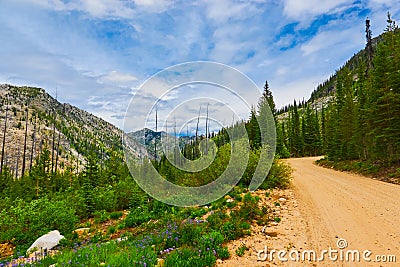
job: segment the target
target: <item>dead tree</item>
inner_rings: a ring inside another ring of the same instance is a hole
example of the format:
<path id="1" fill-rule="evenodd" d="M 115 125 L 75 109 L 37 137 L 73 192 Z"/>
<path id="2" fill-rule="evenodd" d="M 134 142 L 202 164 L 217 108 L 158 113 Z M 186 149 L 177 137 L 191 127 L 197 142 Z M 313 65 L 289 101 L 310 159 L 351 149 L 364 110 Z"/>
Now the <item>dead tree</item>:
<path id="1" fill-rule="evenodd" d="M 8 110 L 8 105 L 6 105 L 6 109 L 4 125 L 3 136 L 2 149 L 2 153 L 0 169 L 0 174 L 2 173 L 3 169 L 4 160 L 5 148 L 6 133 L 7 129 Z M 6 104 L 8 104 L 7 102 Z"/>
<path id="2" fill-rule="evenodd" d="M 195 145 L 193 149 L 194 149 L 194 155 L 196 159 L 198 155 L 197 151 L 198 141 L 198 131 L 200 118 L 201 110 L 201 106 L 200 106 L 198 115 L 196 128 L 195 137 Z"/>
<path id="3" fill-rule="evenodd" d="M 157 139 L 158 123 L 158 110 L 156 109 L 155 125 L 155 136 L 154 141 L 155 139 L 154 150 L 154 159 L 156 162 L 157 158 Z"/>
<path id="4" fill-rule="evenodd" d="M 35 115 L 34 126 L 32 139 L 32 143 L 30 157 L 30 161 L 29 172 L 31 172 L 33 164 L 34 153 L 36 144 L 36 121 L 37 117 Z"/>
<path id="5" fill-rule="evenodd" d="M 22 168 L 21 175 L 23 176 L 25 172 L 26 158 L 27 141 L 28 125 L 28 118 L 29 114 L 28 107 L 26 109 L 26 116 L 25 121 L 26 119 L 25 130 L 25 135 L 24 142 L 23 155 Z"/>
<path id="6" fill-rule="evenodd" d="M 16 162 L 15 174 L 15 178 L 18 179 L 19 171 L 18 173 L 19 169 L 19 165 L 20 153 L 20 148 L 19 146 L 18 151 Z"/>
<path id="7" fill-rule="evenodd" d="M 57 173 L 58 164 L 59 158 L 59 153 L 60 149 L 59 151 L 60 143 L 60 135 L 61 131 L 59 131 L 58 134 L 58 139 L 56 148 L 57 152 L 55 166 L 55 173 Z"/>
<path id="8" fill-rule="evenodd" d="M 209 104 L 207 104 L 206 119 L 205 131 L 206 139 L 206 143 L 205 154 L 208 155 L 208 130 L 209 126 L 208 124 L 209 108 Z"/>

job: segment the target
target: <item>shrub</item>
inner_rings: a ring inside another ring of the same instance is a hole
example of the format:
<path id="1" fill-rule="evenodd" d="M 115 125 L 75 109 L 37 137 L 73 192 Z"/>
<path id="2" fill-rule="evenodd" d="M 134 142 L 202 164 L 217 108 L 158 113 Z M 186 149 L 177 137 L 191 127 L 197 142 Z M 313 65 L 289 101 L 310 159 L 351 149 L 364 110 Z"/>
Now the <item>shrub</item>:
<path id="1" fill-rule="evenodd" d="M 242 235 L 241 231 L 238 231 L 237 227 L 233 222 L 229 221 L 225 223 L 224 223 L 221 230 L 226 240 L 234 240 L 242 236 Z"/>
<path id="2" fill-rule="evenodd" d="M 131 227 L 138 226 L 145 222 L 149 221 L 151 218 L 151 214 L 148 212 L 147 207 L 142 208 L 140 207 L 139 207 L 135 209 L 131 209 L 124 221 L 126 227 Z"/>
<path id="3" fill-rule="evenodd" d="M 245 244 L 241 244 L 236 250 L 235 252 L 237 256 L 242 257 L 244 255 L 245 251 L 249 250 L 248 249 L 246 245 Z"/>
<path id="4" fill-rule="evenodd" d="M 1 211 L 0 216 L 2 218 L 0 221 L 0 242 L 9 241 L 13 240 L 15 244 L 28 246 L 36 239 L 42 235 L 47 233 L 52 230 L 58 230 L 65 235 L 70 235 L 74 227 L 78 220 L 73 209 L 64 201 L 49 201 L 46 197 L 28 202 L 18 199 L 14 201 L 14 205 L 10 207 L 10 209 Z"/>
<path id="5" fill-rule="evenodd" d="M 107 230 L 107 234 L 114 234 L 116 232 L 116 228 L 114 226 L 110 226 Z"/>
<path id="6" fill-rule="evenodd" d="M 223 248 L 219 249 L 217 253 L 218 253 L 218 258 L 222 259 L 225 260 L 223 259 L 228 259 L 230 256 L 229 250 L 225 247 L 221 247 Z"/>
<path id="7" fill-rule="evenodd" d="M 104 210 L 100 211 L 93 212 L 95 213 L 93 215 L 95 219 L 96 224 L 97 223 L 103 223 L 109 220 L 110 219 L 110 215 Z"/>
<path id="8" fill-rule="evenodd" d="M 293 169 L 285 162 L 276 158 L 274 160 L 270 170 L 267 177 L 261 185 L 260 188 L 263 189 L 284 188 L 285 188 L 289 185 Z"/>
<path id="9" fill-rule="evenodd" d="M 181 232 L 181 241 L 184 245 L 185 244 L 193 245 L 193 243 L 197 243 L 198 239 L 201 235 L 203 228 L 202 230 L 202 226 L 189 223 L 186 223 L 182 225 L 180 230 Z"/>
<path id="10" fill-rule="evenodd" d="M 123 212 L 113 212 L 109 214 L 109 217 L 114 220 L 116 220 L 123 216 Z"/>
<path id="11" fill-rule="evenodd" d="M 223 243 L 224 242 L 224 238 L 220 231 L 211 231 L 213 232 L 203 235 L 200 239 L 199 246 L 200 250 L 205 251 L 215 250 L 219 248 Z"/>
<path id="12" fill-rule="evenodd" d="M 117 199 L 115 195 L 115 191 L 113 189 L 111 185 L 110 185 L 106 187 L 96 187 L 93 191 L 94 210 L 105 210 L 109 212 L 116 210 L 117 204 Z"/>
<path id="13" fill-rule="evenodd" d="M 210 228 L 217 230 L 220 229 L 223 224 L 225 220 L 229 218 L 229 216 L 225 213 L 221 211 L 216 211 L 207 218 Z"/>

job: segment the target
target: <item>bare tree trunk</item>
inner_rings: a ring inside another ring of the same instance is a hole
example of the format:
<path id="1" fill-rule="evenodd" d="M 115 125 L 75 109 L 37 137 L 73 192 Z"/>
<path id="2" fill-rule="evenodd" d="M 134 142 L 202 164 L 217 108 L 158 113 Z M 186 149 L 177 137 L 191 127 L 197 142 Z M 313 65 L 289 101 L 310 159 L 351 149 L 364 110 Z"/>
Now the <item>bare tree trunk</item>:
<path id="1" fill-rule="evenodd" d="M 155 139 L 154 151 L 155 155 L 154 156 L 155 161 L 157 161 L 157 139 L 158 123 L 158 110 L 156 109 L 155 127 L 155 137 L 154 141 Z"/>
<path id="2" fill-rule="evenodd" d="M 34 153 L 35 149 L 36 141 L 36 121 L 37 117 L 35 115 L 34 127 L 32 141 L 31 151 L 30 158 L 30 163 L 29 172 L 31 172 L 33 164 Z"/>
<path id="3" fill-rule="evenodd" d="M 58 164 L 59 158 L 59 153 L 60 137 L 60 130 L 58 133 L 58 137 L 57 146 L 56 148 L 57 152 L 55 166 L 55 173 L 57 173 Z"/>
<path id="4" fill-rule="evenodd" d="M 6 110 L 4 126 L 3 136 L 2 151 L 2 155 L 0 169 L 0 173 L 2 173 L 3 169 L 4 160 L 5 146 L 6 133 L 7 127 L 8 111 L 8 106 L 6 106 Z"/>
<path id="5" fill-rule="evenodd" d="M 206 139 L 206 143 L 205 154 L 208 155 L 208 130 L 209 126 L 208 124 L 209 108 L 209 104 L 207 104 L 206 120 L 206 127 L 205 131 Z"/>
<path id="6" fill-rule="evenodd" d="M 168 155 L 169 153 L 170 148 L 169 145 L 168 127 L 168 122 L 167 119 L 165 125 L 166 137 L 166 141 L 164 142 L 165 146 L 165 154 Z"/>
<path id="7" fill-rule="evenodd" d="M 15 178 L 18 179 L 18 174 L 19 176 L 18 170 L 19 172 L 19 166 L 20 152 L 20 148 L 18 148 L 18 151 L 16 163 Z"/>
<path id="8" fill-rule="evenodd" d="M 52 148 L 51 165 L 51 172 L 54 173 L 54 161 L 55 145 L 55 130 L 56 126 L 55 128 L 56 115 L 56 111 L 54 110 L 53 124 L 53 128 L 52 143 Z"/>
<path id="9" fill-rule="evenodd" d="M 173 148 L 174 154 L 174 163 L 176 166 L 177 152 L 178 151 L 177 144 L 177 139 L 176 135 L 177 137 L 176 128 L 176 119 L 174 116 L 174 150 Z"/>
<path id="10" fill-rule="evenodd" d="M 201 107 L 200 105 L 199 112 L 197 122 L 195 136 L 195 157 L 199 156 L 197 154 L 196 146 L 197 148 L 198 142 L 198 130 L 200 117 L 201 111 Z"/>
<path id="11" fill-rule="evenodd" d="M 25 133 L 24 146 L 23 153 L 22 170 L 21 175 L 23 176 L 25 172 L 26 158 L 27 141 L 28 125 L 28 119 L 29 115 L 28 106 L 26 109 L 26 118 Z"/>

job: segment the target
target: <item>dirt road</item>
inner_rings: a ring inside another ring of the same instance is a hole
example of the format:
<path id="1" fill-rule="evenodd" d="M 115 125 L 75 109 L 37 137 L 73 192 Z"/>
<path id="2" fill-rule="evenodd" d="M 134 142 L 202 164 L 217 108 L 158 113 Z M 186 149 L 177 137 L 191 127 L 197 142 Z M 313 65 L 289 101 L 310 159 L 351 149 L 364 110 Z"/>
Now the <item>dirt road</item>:
<path id="1" fill-rule="evenodd" d="M 294 169 L 293 189 L 295 197 L 299 204 L 300 211 L 305 223 L 303 230 L 306 232 L 308 243 L 307 248 L 321 251 L 329 248 L 338 249 L 337 243 L 338 239 L 346 239 L 348 246 L 342 251 L 355 250 L 369 250 L 373 253 L 367 257 L 376 262 L 367 264 L 362 258 L 359 263 L 337 262 L 328 264 L 329 260 L 324 263 L 317 263 L 318 266 L 400 266 L 400 186 L 379 181 L 347 173 L 340 172 L 320 167 L 312 163 L 318 158 L 287 159 Z M 390 255 L 395 255 L 398 263 L 377 263 L 380 254 L 380 260 L 393 260 L 393 258 L 389 259 Z M 340 245 L 345 245 L 344 240 Z"/>

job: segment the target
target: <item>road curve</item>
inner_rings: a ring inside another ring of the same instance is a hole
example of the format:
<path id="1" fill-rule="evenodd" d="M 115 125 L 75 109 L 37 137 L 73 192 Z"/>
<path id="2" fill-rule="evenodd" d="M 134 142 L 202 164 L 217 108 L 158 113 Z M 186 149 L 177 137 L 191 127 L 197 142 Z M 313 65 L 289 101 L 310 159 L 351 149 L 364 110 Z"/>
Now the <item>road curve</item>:
<path id="1" fill-rule="evenodd" d="M 360 262 L 346 261 L 333 262 L 328 260 L 316 264 L 316 266 L 400 266 L 400 186 L 379 181 L 369 178 L 324 168 L 313 164 L 317 158 L 295 158 L 286 160 L 294 169 L 293 188 L 300 207 L 300 211 L 305 222 L 304 229 L 300 229 L 306 232 L 309 242 L 308 249 L 320 251 L 330 248 L 338 249 L 337 244 L 338 239 L 346 239 L 348 246 L 342 251 L 353 250 L 358 250 L 362 253 L 365 249 L 373 252 L 367 257 L 375 262 L 366 262 L 361 258 Z M 379 254 L 381 260 L 393 260 L 392 255 L 396 256 L 396 263 L 377 263 L 376 259 L 379 259 Z"/>

